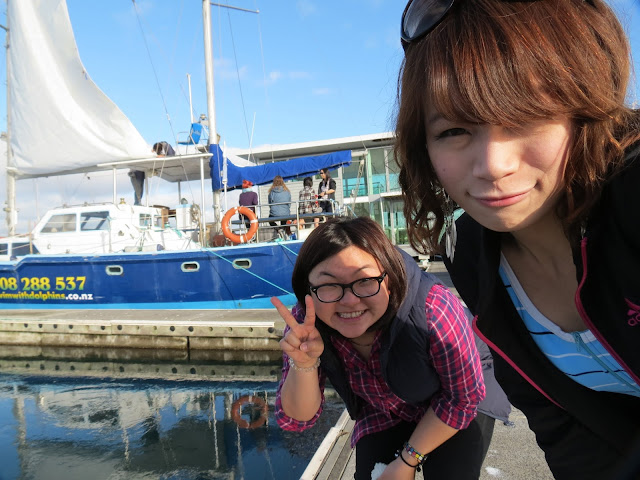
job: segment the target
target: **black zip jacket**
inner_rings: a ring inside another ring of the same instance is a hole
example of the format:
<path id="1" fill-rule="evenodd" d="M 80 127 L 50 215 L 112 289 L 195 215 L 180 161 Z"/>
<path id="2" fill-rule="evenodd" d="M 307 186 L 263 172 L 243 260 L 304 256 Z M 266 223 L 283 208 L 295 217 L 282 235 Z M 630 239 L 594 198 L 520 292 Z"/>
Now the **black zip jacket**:
<path id="1" fill-rule="evenodd" d="M 500 241 L 502 234 L 485 229 L 465 213 L 457 222 L 458 238 L 454 263 L 445 260 L 453 282 L 475 317 L 474 330 L 492 349 L 496 377 L 512 404 L 524 412 L 556 480 L 637 478 L 632 472 L 638 465 L 628 465 L 640 457 L 637 443 L 640 438 L 640 397 L 607 392 L 596 392 L 577 383 L 556 368 L 539 350 L 524 325 L 499 277 Z M 628 151 L 625 168 L 609 180 L 590 215 L 582 241 L 573 250 L 579 288 L 576 294 L 576 305 L 585 324 L 640 386 L 640 195 L 640 144 Z"/>

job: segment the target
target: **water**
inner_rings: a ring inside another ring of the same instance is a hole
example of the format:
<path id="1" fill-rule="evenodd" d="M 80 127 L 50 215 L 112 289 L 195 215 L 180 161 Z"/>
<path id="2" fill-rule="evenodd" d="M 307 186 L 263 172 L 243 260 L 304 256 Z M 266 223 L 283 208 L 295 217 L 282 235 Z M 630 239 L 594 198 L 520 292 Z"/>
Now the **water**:
<path id="1" fill-rule="evenodd" d="M 249 480 L 298 479 L 329 429 L 334 425 L 344 407 L 337 397 L 328 398 L 327 405 L 317 425 L 304 433 L 285 432 L 276 425 L 274 407 L 277 379 L 243 381 L 172 378 L 168 380 L 145 377 L 144 372 L 136 378 L 87 376 L 87 366 L 81 362 L 74 363 L 80 376 L 70 376 L 61 362 L 55 362 L 58 371 L 45 361 L 20 359 L 12 363 L 0 360 L 0 479 L 92 480 L 139 479 L 245 479 Z M 48 375 L 24 373 L 25 368 L 57 372 Z M 239 401 L 246 396 L 253 396 L 254 403 Z M 279 364 L 268 367 L 279 372 Z M 157 365 L 151 365 L 150 371 L 158 371 Z"/>

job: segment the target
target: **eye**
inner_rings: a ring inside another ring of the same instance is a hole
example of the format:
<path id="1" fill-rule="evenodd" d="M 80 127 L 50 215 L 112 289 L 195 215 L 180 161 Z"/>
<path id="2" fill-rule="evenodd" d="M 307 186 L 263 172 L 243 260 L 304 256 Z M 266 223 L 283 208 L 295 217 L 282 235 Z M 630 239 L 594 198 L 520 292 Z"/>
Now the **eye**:
<path id="1" fill-rule="evenodd" d="M 435 136 L 436 140 L 468 134 L 469 133 L 466 129 L 457 127 L 453 128 L 447 129 L 443 131 Z"/>

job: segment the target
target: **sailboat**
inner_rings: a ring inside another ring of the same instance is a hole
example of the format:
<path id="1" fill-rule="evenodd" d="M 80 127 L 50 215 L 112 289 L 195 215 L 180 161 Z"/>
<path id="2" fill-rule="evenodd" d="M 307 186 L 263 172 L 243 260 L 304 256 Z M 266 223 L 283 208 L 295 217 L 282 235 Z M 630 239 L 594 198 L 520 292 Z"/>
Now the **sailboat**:
<path id="1" fill-rule="evenodd" d="M 10 235 L 14 235 L 16 180 L 105 170 L 114 172 L 114 200 L 107 204 L 64 207 L 47 212 L 27 241 L 11 237 L 0 254 L 0 309 L 250 309 L 271 308 L 270 297 L 275 296 L 290 305 L 296 301 L 289 281 L 302 239 L 246 243 L 244 235 L 239 245 L 206 246 L 213 235 L 208 232 L 203 209 L 183 203 L 171 208 L 150 205 L 130 205 L 116 197 L 115 172 L 124 169 L 144 172 L 174 183 L 200 178 L 203 206 L 206 179 L 211 178 L 217 219 L 211 227 L 214 234 L 221 229 L 219 191 L 239 187 L 243 177 L 258 184 L 270 182 L 277 173 L 287 179 L 316 173 L 321 168 L 334 168 L 351 163 L 351 151 L 291 160 L 270 165 L 249 166 L 223 152 L 218 143 L 191 141 L 191 151 L 171 157 L 150 156 L 151 149 L 126 116 L 90 79 L 78 55 L 65 0 L 11 0 L 7 1 L 8 81 L 7 219 Z M 205 63 L 208 103 L 208 139 L 216 140 L 209 0 L 202 1 L 205 42 Z M 173 211 L 174 225 L 167 221 Z"/>

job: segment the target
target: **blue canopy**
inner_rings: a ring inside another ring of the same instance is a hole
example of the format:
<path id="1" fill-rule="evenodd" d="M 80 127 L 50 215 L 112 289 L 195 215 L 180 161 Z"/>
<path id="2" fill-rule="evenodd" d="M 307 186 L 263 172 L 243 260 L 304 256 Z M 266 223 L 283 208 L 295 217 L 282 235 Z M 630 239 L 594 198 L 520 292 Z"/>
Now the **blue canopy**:
<path id="1" fill-rule="evenodd" d="M 241 187 L 243 179 L 250 180 L 254 185 L 271 184 L 275 175 L 281 175 L 285 181 L 290 179 L 317 174 L 321 168 L 335 169 L 344 166 L 348 166 L 351 162 L 351 150 L 346 150 L 323 155 L 297 158 L 254 166 L 238 166 L 227 160 L 227 190 Z M 223 153 L 218 145 L 212 144 L 209 151 L 213 154 L 210 160 L 212 187 L 214 191 L 223 189 Z"/>

